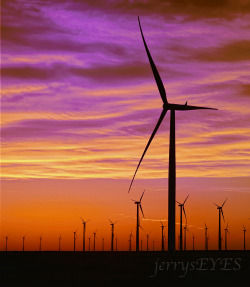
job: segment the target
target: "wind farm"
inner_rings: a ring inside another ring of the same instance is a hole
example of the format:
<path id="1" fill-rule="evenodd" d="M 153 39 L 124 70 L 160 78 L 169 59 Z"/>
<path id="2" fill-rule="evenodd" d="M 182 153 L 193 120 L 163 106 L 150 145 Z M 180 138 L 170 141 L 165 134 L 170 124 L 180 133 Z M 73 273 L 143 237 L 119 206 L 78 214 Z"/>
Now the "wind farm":
<path id="1" fill-rule="evenodd" d="M 162 3 L 147 1 L 109 1 L 109 6 L 93 1 L 49 1 L 46 5 L 41 1 L 14 1 L 3 1 L 2 9 L 1 122 L 1 205 L 0 260 L 4 263 L 0 275 L 4 283 L 28 282 L 57 283 L 97 285 L 104 283 L 151 284 L 185 281 L 205 281 L 244 282 L 248 277 L 250 262 L 249 206 L 250 202 L 249 155 L 249 58 L 248 50 L 250 10 L 245 1 L 216 3 L 191 1 L 181 6 L 172 0 Z"/>

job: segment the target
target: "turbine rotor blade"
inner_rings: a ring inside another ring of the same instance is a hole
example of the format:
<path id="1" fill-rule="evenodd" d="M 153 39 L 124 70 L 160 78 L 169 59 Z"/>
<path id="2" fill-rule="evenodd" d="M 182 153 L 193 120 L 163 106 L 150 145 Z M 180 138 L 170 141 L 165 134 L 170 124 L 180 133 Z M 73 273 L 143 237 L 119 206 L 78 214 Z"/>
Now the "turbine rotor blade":
<path id="1" fill-rule="evenodd" d="M 224 223 L 225 221 L 224 214 L 223 213 L 223 209 L 221 209 L 221 213 L 223 217 Z"/>
<path id="2" fill-rule="evenodd" d="M 228 198 L 226 198 L 226 199 L 222 205 L 222 208 L 226 202 Z"/>
<path id="3" fill-rule="evenodd" d="M 145 192 L 145 190 L 144 190 L 141 196 L 140 201 L 140 203 Z"/>
<path id="4" fill-rule="evenodd" d="M 158 71 L 155 65 L 148 48 L 145 40 L 144 37 L 141 26 L 139 17 L 138 16 L 138 20 L 141 33 L 144 45 L 151 67 L 156 83 L 162 99 L 163 103 L 167 103 L 168 101 L 167 102 L 166 92 L 160 76 Z"/>
<path id="5" fill-rule="evenodd" d="M 189 196 L 189 194 L 184 201 L 183 204 L 184 205 Z"/>
<path id="6" fill-rule="evenodd" d="M 177 201 L 176 202 L 181 205 L 181 203 Z"/>
<path id="7" fill-rule="evenodd" d="M 111 223 L 112 224 L 114 223 L 109 219 L 109 220 Z"/>
<path id="8" fill-rule="evenodd" d="M 135 172 L 129 188 L 129 192 L 128 190 L 129 193 L 132 186 L 135 176 L 144 157 L 144 156 L 146 153 L 156 133 L 161 123 L 167 112 L 167 110 L 165 109 L 163 109 L 159 119 L 153 132 L 151 135 L 151 136 L 141 157 L 141 158 Z"/>
<path id="9" fill-rule="evenodd" d="M 218 207 L 220 206 L 214 203 L 212 204 L 216 205 Z"/>
<path id="10" fill-rule="evenodd" d="M 145 218 L 141 204 L 139 204 L 143 217 L 144 218 Z"/>
<path id="11" fill-rule="evenodd" d="M 183 205 L 183 210 L 186 220 L 187 223 L 187 219 L 184 206 Z"/>

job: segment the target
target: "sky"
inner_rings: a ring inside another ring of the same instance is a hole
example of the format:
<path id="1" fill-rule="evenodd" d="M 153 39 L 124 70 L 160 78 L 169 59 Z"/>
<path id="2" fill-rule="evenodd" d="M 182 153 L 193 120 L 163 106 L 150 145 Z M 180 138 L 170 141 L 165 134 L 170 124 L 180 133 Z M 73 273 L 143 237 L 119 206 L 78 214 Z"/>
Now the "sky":
<path id="1" fill-rule="evenodd" d="M 43 233 L 43 249 L 55 251 L 58 247 L 58 236 L 62 234 L 62 247 L 66 250 L 73 250 L 73 231 L 78 229 L 77 250 L 81 250 L 82 228 L 80 217 L 90 219 L 87 238 L 97 229 L 97 248 L 101 249 L 101 238 L 105 238 L 105 248 L 110 249 L 110 227 L 108 219 L 118 220 L 115 229 L 119 250 L 127 250 L 130 230 L 135 234 L 135 222 L 136 208 L 130 199 L 137 199 L 146 190 L 143 202 L 145 217 L 142 221 L 142 240 L 150 232 L 150 247 L 155 239 L 155 249 L 160 248 L 160 220 L 165 221 L 167 231 L 167 189 L 169 134 L 169 112 L 165 117 L 141 165 L 129 195 L 128 188 L 141 155 L 161 113 L 162 102 L 148 60 L 140 33 L 137 16 L 139 16 L 145 39 L 165 86 L 168 102 L 213 107 L 219 111 L 207 110 L 176 112 L 176 156 L 177 178 L 176 199 L 181 202 L 190 194 L 186 208 L 189 231 L 187 248 L 191 248 L 192 233 L 196 239 L 197 248 L 204 249 L 204 221 L 208 224 L 211 249 L 217 249 L 218 213 L 213 203 L 220 204 L 227 198 L 223 228 L 228 223 L 230 228 L 229 249 L 243 249 L 243 224 L 250 229 L 250 125 L 249 101 L 250 97 L 250 0 L 221 0 L 213 1 L 184 0 L 150 1 L 78 1 L 74 0 L 52 1 L 7 1 L 3 0 L 1 10 L 1 228 L 0 251 L 5 249 L 5 236 L 9 237 L 8 250 L 20 250 L 22 246 L 22 236 L 26 236 L 27 250 L 38 250 L 39 236 Z M 176 206 L 176 226 L 178 235 L 179 221 L 179 210 Z M 250 247 L 250 236 L 247 232 L 247 238 Z"/>

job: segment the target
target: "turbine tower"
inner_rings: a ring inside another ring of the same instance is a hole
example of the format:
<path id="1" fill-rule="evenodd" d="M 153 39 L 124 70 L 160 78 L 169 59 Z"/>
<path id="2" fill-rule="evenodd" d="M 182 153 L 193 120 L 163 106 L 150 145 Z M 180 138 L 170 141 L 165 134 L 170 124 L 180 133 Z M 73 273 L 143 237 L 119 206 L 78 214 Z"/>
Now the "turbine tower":
<path id="1" fill-rule="evenodd" d="M 243 240 L 244 238 L 243 246 L 244 250 L 246 250 L 245 237 L 246 230 L 244 224 L 243 227 L 243 231 L 244 235 Z"/>
<path id="2" fill-rule="evenodd" d="M 208 236 L 207 232 L 208 228 L 206 224 L 206 222 L 204 222 L 205 224 L 205 229 L 204 227 L 205 233 L 205 249 L 207 252 L 208 248 Z"/>
<path id="3" fill-rule="evenodd" d="M 132 199 L 137 206 L 137 216 L 136 231 L 136 250 L 138 253 L 139 249 L 139 234 L 140 222 L 139 211 L 139 207 L 141 210 L 141 212 L 144 218 L 144 216 L 143 209 L 142 208 L 141 201 L 145 192 L 145 190 L 144 190 L 141 196 L 139 201 L 134 200 Z"/>
<path id="4" fill-rule="evenodd" d="M 221 234 L 221 214 L 222 216 L 224 221 L 225 221 L 223 211 L 223 207 L 225 203 L 227 200 L 227 199 L 223 202 L 222 206 L 220 206 L 216 204 L 213 205 L 216 205 L 219 212 L 219 222 L 218 237 L 218 249 L 221 250 L 221 239 L 222 241 Z"/>
<path id="5" fill-rule="evenodd" d="M 163 221 L 160 221 L 161 225 L 162 241 L 162 249 L 161 247 L 162 251 L 164 251 L 164 227 L 165 227 L 162 222 Z"/>
<path id="6" fill-rule="evenodd" d="M 117 221 L 113 223 L 110 219 L 109 220 L 111 224 L 111 251 L 114 251 L 114 226 Z"/>
<path id="7" fill-rule="evenodd" d="M 76 233 L 78 228 L 74 231 L 73 232 L 73 239 L 74 247 L 73 245 L 74 251 L 75 253 L 75 246 L 77 235 Z"/>
<path id="8" fill-rule="evenodd" d="M 227 232 L 229 234 L 228 226 L 228 222 L 227 225 L 225 229 L 224 228 L 225 232 L 225 250 L 227 250 Z"/>
<path id="9" fill-rule="evenodd" d="M 59 251 L 61 251 L 61 235 L 60 233 L 59 240 Z"/>
<path id="10" fill-rule="evenodd" d="M 22 251 L 26 250 L 25 249 L 24 247 L 25 239 L 25 235 L 22 237 L 23 241 Z"/>
<path id="11" fill-rule="evenodd" d="M 176 169 L 175 146 L 175 111 L 184 111 L 202 109 L 207 109 L 216 110 L 216 109 L 204 107 L 192 106 L 188 105 L 187 102 L 183 105 L 177 104 L 172 104 L 168 102 L 165 89 L 160 76 L 155 65 L 150 53 L 143 35 L 142 29 L 140 23 L 139 17 L 138 16 L 139 25 L 143 42 L 151 67 L 161 98 L 163 102 L 163 108 L 161 114 L 153 132 L 150 137 L 136 169 L 130 185 L 129 190 L 131 189 L 135 176 L 144 157 L 153 139 L 165 116 L 168 110 L 172 111 L 171 112 L 170 117 L 170 129 L 169 152 L 169 159 L 168 182 L 168 251 L 173 252 L 175 251 L 175 213 L 176 191 Z"/>
<path id="12" fill-rule="evenodd" d="M 90 220 L 85 221 L 84 219 L 80 217 L 81 221 L 82 219 L 83 229 L 83 251 L 85 251 L 85 243 L 86 229 L 86 223 Z"/>
<path id="13" fill-rule="evenodd" d="M 184 250 L 183 249 L 183 239 L 182 230 L 183 232 L 182 223 L 182 212 L 184 212 L 184 215 L 186 219 L 186 223 L 187 223 L 187 219 L 185 211 L 185 206 L 184 208 L 185 203 L 189 196 L 190 195 L 188 195 L 182 204 L 180 202 L 176 201 L 179 205 L 180 209 L 180 251 Z"/>

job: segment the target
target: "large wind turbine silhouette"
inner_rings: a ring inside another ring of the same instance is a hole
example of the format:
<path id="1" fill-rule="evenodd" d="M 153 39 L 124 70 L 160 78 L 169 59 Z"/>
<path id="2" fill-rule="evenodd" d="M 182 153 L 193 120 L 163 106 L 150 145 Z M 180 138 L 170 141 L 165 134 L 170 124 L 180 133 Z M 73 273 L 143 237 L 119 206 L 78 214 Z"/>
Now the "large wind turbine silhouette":
<path id="1" fill-rule="evenodd" d="M 184 212 L 184 215 L 186 219 L 186 223 L 187 223 L 187 219 L 185 211 L 185 206 L 184 208 L 185 203 L 189 196 L 190 195 L 188 195 L 182 204 L 180 202 L 176 201 L 179 205 L 180 209 L 180 251 L 184 250 L 183 249 L 183 241 L 182 230 L 183 232 L 182 223 L 182 212 Z"/>
<path id="2" fill-rule="evenodd" d="M 111 224 L 111 251 L 114 251 L 114 226 L 117 221 L 113 223 L 110 219 L 109 220 Z"/>
<path id="3" fill-rule="evenodd" d="M 143 210 L 141 205 L 141 201 L 145 192 L 145 190 L 144 190 L 141 196 L 139 201 L 134 200 L 132 199 L 137 206 L 137 216 L 136 231 L 136 251 L 139 251 L 139 232 L 140 224 L 139 209 L 140 207 L 143 216 L 144 218 L 144 215 Z"/>
<path id="4" fill-rule="evenodd" d="M 221 238 L 222 240 L 221 235 L 221 214 L 222 216 L 224 221 L 225 221 L 223 211 L 223 207 L 227 200 L 227 198 L 220 207 L 219 205 L 218 205 L 214 203 L 214 205 L 216 205 L 219 212 L 219 223 L 218 238 L 218 249 L 221 250 Z"/>
<path id="5" fill-rule="evenodd" d="M 168 191 L 168 251 L 173 252 L 175 251 L 175 218 L 176 184 L 176 169 L 175 146 L 175 111 L 184 111 L 202 109 L 209 109 L 216 110 L 216 109 L 204 107 L 192 106 L 188 105 L 187 102 L 183 105 L 177 104 L 172 104 L 168 102 L 165 89 L 160 76 L 152 58 L 143 35 L 142 29 L 140 23 L 139 17 L 138 16 L 139 25 L 144 45 L 151 67 L 161 98 L 163 102 L 163 108 L 161 114 L 153 132 L 151 135 L 139 162 L 136 169 L 130 185 L 129 190 L 130 191 L 136 174 L 143 159 L 153 139 L 165 116 L 168 110 L 172 111 L 171 112 L 170 119 L 170 130 L 169 153 L 169 158 Z"/>

